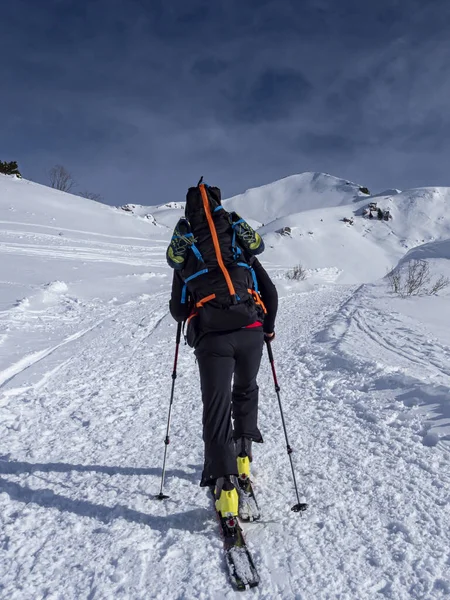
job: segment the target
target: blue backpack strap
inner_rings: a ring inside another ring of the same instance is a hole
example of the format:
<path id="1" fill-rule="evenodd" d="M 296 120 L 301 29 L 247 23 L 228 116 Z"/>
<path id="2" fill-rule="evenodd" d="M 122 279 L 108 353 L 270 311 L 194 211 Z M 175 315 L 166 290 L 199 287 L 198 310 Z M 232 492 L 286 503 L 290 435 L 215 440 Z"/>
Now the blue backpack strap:
<path id="1" fill-rule="evenodd" d="M 233 226 L 232 245 L 233 258 L 236 260 L 240 257 L 242 253 L 241 249 L 237 246 L 236 241 L 236 232 Z"/>
<path id="2" fill-rule="evenodd" d="M 200 252 L 196 246 L 195 243 L 195 238 L 190 246 L 190 247 L 194 253 L 194 254 L 199 261 L 204 262 L 203 258 Z M 183 236 L 186 238 L 194 238 L 194 235 L 191 231 L 190 233 L 187 233 Z M 179 236 L 174 236 L 177 237 Z"/>
<path id="3" fill-rule="evenodd" d="M 193 242 L 189 244 L 189 248 L 190 247 L 194 253 L 194 254 L 199 261 L 204 262 L 203 258 L 201 253 L 195 244 L 195 239 L 193 239 Z M 194 238 L 194 234 L 191 232 L 184 234 L 184 236 L 179 236 L 173 235 L 171 240 L 176 239 L 183 237 L 186 238 Z"/>
<path id="4" fill-rule="evenodd" d="M 181 304 L 185 304 L 186 302 L 187 289 L 187 285 L 185 283 L 182 289 L 181 298 Z"/>
<path id="5" fill-rule="evenodd" d="M 235 222 L 231 222 L 232 230 L 233 230 L 232 243 L 232 248 L 234 259 L 236 260 L 240 257 L 242 253 L 241 249 L 237 246 L 236 241 L 236 225 L 240 224 L 240 223 L 245 221 L 242 218 Z"/>
<path id="6" fill-rule="evenodd" d="M 185 279 L 185 283 L 203 274 L 205 274 L 209 271 L 207 270 L 209 269 L 205 268 L 201 270 L 188 277 Z"/>
<path id="7" fill-rule="evenodd" d="M 194 253 L 194 254 L 198 260 L 204 263 L 204 260 L 201 253 L 194 243 L 191 246 L 191 248 Z"/>
<path id="8" fill-rule="evenodd" d="M 253 268 L 246 263 L 240 262 L 238 262 L 237 265 L 245 268 L 249 270 L 252 276 L 254 288 L 255 292 L 259 294 L 258 282 L 257 281 L 256 274 Z"/>
<path id="9" fill-rule="evenodd" d="M 206 268 L 201 270 L 186 278 L 184 284 L 182 291 L 181 298 L 181 303 L 184 304 L 186 303 L 187 287 L 187 282 L 201 275 L 208 273 L 208 269 Z"/>

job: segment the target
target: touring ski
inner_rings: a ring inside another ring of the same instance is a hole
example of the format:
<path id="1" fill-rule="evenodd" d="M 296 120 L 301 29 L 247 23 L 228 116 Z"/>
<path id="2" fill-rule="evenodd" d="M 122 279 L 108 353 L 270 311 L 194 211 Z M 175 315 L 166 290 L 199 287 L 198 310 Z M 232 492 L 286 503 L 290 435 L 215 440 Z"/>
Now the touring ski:
<path id="1" fill-rule="evenodd" d="M 239 507 L 238 511 L 239 519 L 246 522 L 259 520 L 261 515 L 251 481 L 248 477 L 243 477 L 241 476 L 236 479 L 236 486 L 239 496 Z"/>
<path id="2" fill-rule="evenodd" d="M 220 532 L 223 540 L 224 552 L 231 583 L 236 589 L 240 591 L 255 587 L 259 584 L 259 576 L 249 549 L 246 544 L 242 529 L 236 517 L 223 517 L 215 510 L 220 529 Z M 215 501 L 214 487 L 210 488 L 213 501 Z"/>

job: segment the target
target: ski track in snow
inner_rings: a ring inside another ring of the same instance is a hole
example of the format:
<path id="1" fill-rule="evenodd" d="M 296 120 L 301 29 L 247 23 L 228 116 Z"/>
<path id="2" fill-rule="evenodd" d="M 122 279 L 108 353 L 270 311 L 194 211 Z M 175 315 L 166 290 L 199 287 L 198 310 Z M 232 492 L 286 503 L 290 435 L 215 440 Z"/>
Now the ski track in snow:
<path id="1" fill-rule="evenodd" d="M 201 407 L 197 368 L 190 348 L 181 345 L 175 393 L 165 490 L 171 497 L 162 503 L 153 498 L 159 491 L 174 350 L 175 325 L 168 313 L 168 293 L 159 293 L 112 308 L 101 304 L 88 308 L 90 322 L 41 355 L 19 361 L 9 372 L 3 372 L 3 404 L 0 408 L 0 598 L 11 600 L 59 599 L 232 598 L 215 519 L 208 494 L 198 486 L 202 466 Z M 449 387 L 449 349 L 432 340 L 425 344 L 402 322 L 403 340 L 393 323 L 387 331 L 384 313 L 362 303 L 363 287 L 327 286 L 281 299 L 274 352 L 284 411 L 300 490 L 310 507 L 303 516 L 289 511 L 295 500 L 276 397 L 266 354 L 260 372 L 260 424 L 266 443 L 255 447 L 253 469 L 263 522 L 243 526 L 261 576 L 260 587 L 246 593 L 250 598 L 325 599 L 432 599 L 450 595 L 449 449 L 444 440 L 436 445 L 428 444 L 422 417 L 403 398 L 415 388 Z"/>
<path id="2" fill-rule="evenodd" d="M 28 228 L 31 227 L 35 227 L 41 229 L 46 229 L 59 232 L 67 232 L 90 236 L 104 238 L 128 240 L 135 240 L 148 242 L 149 237 L 141 237 L 118 235 L 114 235 L 96 232 L 87 230 L 71 229 L 64 226 L 59 227 L 46 225 L 40 223 L 5 221 L 0 219 L 0 225 L 6 225 L 11 226 L 15 225 Z M 25 232 L 12 230 L 2 230 L 2 232 L 21 234 Z M 167 245 L 167 239 L 156 240 L 152 236 L 152 241 L 159 241 Z M 27 230 L 25 233 L 30 234 Z M 40 233 L 35 234 L 40 236 Z"/>
<path id="3" fill-rule="evenodd" d="M 290 583 L 297 593 L 288 597 L 311 598 L 372 598 L 378 594 L 390 598 L 435 598 L 449 593 L 449 502 L 450 477 L 448 445 L 436 453 L 427 446 L 421 421 L 400 398 L 405 389 L 411 387 L 411 381 L 400 375 L 401 367 L 392 368 L 391 364 L 403 364 L 404 373 L 417 372 L 416 363 L 426 366 L 431 347 L 439 357 L 439 344 L 424 346 L 409 332 L 405 332 L 407 345 L 389 333 L 396 330 L 390 320 L 390 330 L 382 321 L 383 313 L 378 312 L 378 322 L 356 297 L 363 291 L 361 287 L 313 338 L 313 343 L 299 349 L 300 332 L 296 331 L 296 323 L 290 323 L 290 363 L 281 366 L 282 379 L 289 382 L 290 391 L 297 386 L 301 395 L 296 404 L 299 410 L 298 419 L 290 419 L 289 426 L 300 451 L 295 455 L 303 470 L 302 483 L 306 489 L 311 507 L 306 528 L 295 537 L 301 548 L 301 566 L 292 568 Z M 449 348 L 433 366 L 440 374 L 439 382 L 448 379 Z M 367 350 L 367 343 L 378 345 L 366 360 L 355 354 L 355 349 Z M 289 563 L 289 555 L 298 558 L 293 540 L 284 559 Z M 407 364 L 405 348 L 411 348 L 411 362 Z M 380 402 L 380 395 L 385 388 L 388 402 Z M 301 305 L 293 301 L 292 311 L 301 310 Z M 381 355 L 385 364 L 373 359 Z M 392 356 L 384 354 L 385 344 Z M 399 399 L 392 392 L 399 388 Z M 277 554 L 277 559 L 283 564 L 283 557 Z"/>
<path id="4" fill-rule="evenodd" d="M 15 243 L 0 243 L 0 253 L 7 254 L 20 254 L 26 256 L 40 256 L 52 259 L 70 259 L 78 261 L 93 261 L 119 263 L 128 265 L 145 266 L 151 260 L 153 266 L 165 266 L 165 259 L 155 260 L 161 256 L 161 249 L 158 247 L 153 248 L 149 247 L 140 248 L 130 247 L 115 251 L 110 249 L 92 248 L 81 249 L 78 247 L 72 247 L 68 246 L 60 249 L 53 245 L 47 246 L 40 244 L 36 246 L 32 244 L 28 245 Z"/>
<path id="5" fill-rule="evenodd" d="M 81 338 L 90 331 L 100 324 L 96 324 L 86 329 L 78 332 L 68 337 L 62 342 L 54 346 L 41 351 L 36 352 L 23 358 L 0 373 L 0 389 L 14 378 L 17 374 L 21 373 L 50 355 L 63 346 Z"/>

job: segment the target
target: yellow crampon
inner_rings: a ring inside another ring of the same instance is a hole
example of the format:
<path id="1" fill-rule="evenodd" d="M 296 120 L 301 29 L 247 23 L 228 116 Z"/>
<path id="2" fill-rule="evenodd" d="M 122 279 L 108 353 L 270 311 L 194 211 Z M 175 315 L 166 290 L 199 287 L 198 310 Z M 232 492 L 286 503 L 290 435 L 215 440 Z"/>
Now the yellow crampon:
<path id="1" fill-rule="evenodd" d="M 238 514 L 239 499 L 238 492 L 234 486 L 232 490 L 227 491 L 223 489 L 221 490 L 220 497 L 216 500 L 215 504 L 217 512 L 223 517 L 237 516 Z"/>
<path id="2" fill-rule="evenodd" d="M 250 461 L 248 456 L 243 456 L 245 457 L 238 456 L 237 459 L 237 465 L 239 478 L 244 479 L 249 478 L 250 476 Z"/>

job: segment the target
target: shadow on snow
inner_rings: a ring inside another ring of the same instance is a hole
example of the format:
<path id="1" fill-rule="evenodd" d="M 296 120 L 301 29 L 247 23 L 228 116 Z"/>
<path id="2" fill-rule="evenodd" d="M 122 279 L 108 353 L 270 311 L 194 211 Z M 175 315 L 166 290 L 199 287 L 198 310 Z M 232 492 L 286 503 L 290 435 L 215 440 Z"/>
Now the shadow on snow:
<path id="1" fill-rule="evenodd" d="M 86 500 L 72 499 L 54 492 L 50 489 L 43 489 L 35 490 L 25 485 L 0 477 L 0 493 L 7 493 L 12 500 L 25 503 L 33 503 L 46 508 L 53 508 L 63 512 L 69 512 L 84 517 L 94 518 L 104 523 L 110 523 L 116 519 L 123 519 L 129 522 L 146 525 L 155 530 L 165 532 L 171 529 L 176 529 L 190 531 L 204 531 L 205 523 L 211 516 L 211 511 L 201 508 L 165 516 L 151 515 L 134 510 L 119 504 L 109 507 Z M 45 464 L 9 461 L 1 456 L 0 461 L 0 474 L 13 475 L 37 472 L 68 472 L 72 471 L 105 473 L 111 475 L 148 475 L 161 476 L 161 468 L 141 468 L 92 465 L 73 465 L 62 463 L 51 463 Z M 192 481 L 199 482 L 198 473 L 190 474 L 180 470 L 167 470 L 167 476 L 182 478 Z"/>

